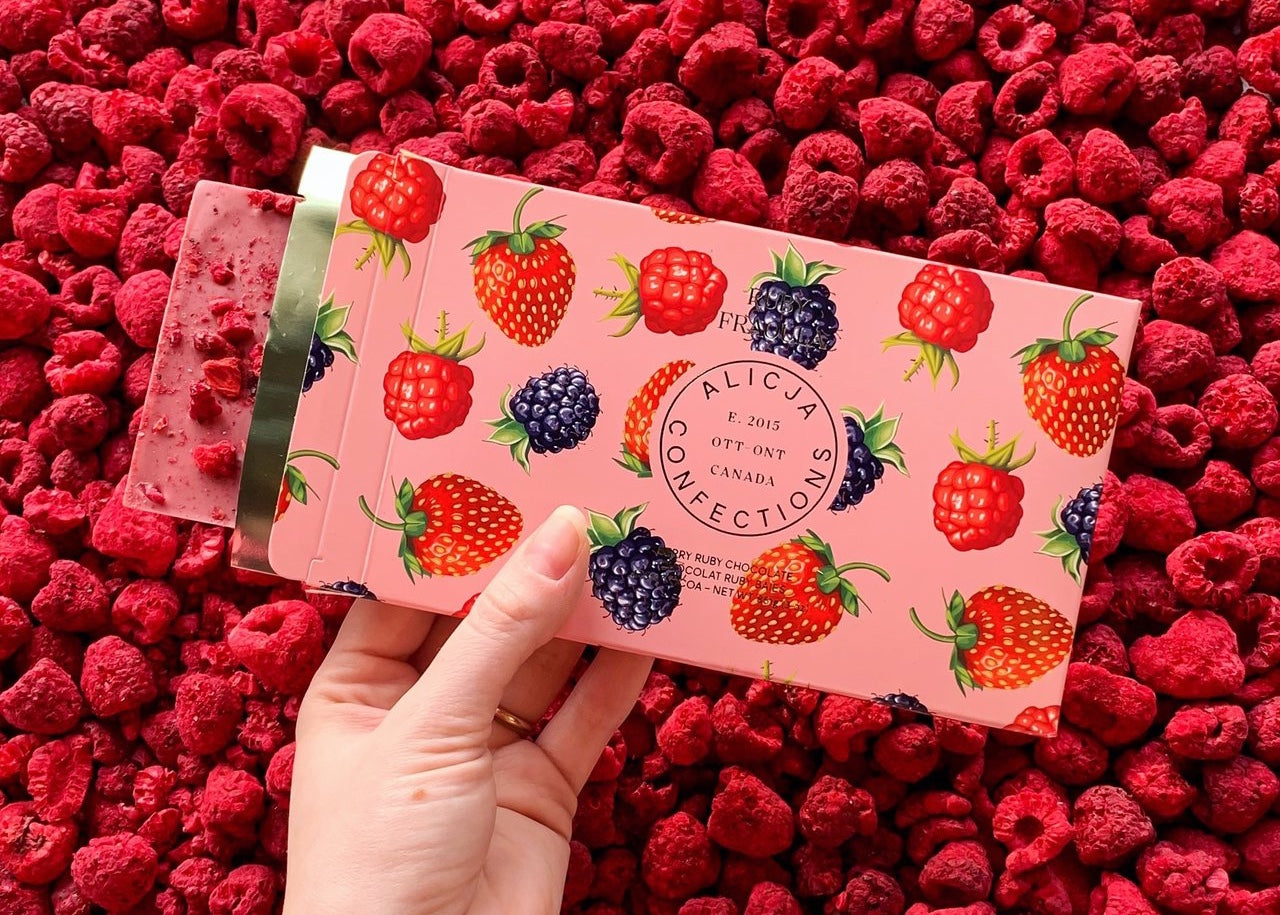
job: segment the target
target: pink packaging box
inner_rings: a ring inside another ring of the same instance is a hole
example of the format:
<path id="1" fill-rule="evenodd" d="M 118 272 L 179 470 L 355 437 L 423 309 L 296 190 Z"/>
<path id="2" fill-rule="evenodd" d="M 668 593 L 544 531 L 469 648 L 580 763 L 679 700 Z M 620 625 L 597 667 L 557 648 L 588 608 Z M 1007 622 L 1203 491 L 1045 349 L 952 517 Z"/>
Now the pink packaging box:
<path id="1" fill-rule="evenodd" d="M 313 364 L 291 382 L 301 390 L 269 541 L 270 566 L 308 584 L 446 613 L 462 613 L 520 538 L 559 503 L 574 503 L 591 513 L 592 583 L 563 637 L 753 676 L 764 676 L 989 725 L 1054 733 L 1088 551 L 1138 314 L 1136 302 L 616 202 L 458 170 L 415 158 L 367 153 L 351 160 L 310 351 Z"/>

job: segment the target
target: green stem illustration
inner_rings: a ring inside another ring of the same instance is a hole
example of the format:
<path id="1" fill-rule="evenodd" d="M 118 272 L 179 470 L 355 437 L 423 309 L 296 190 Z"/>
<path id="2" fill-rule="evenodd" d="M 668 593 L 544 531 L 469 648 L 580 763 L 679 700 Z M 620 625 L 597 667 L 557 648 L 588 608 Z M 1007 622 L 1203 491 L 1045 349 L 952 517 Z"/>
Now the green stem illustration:
<path id="1" fill-rule="evenodd" d="M 299 458 L 310 457 L 320 459 L 335 469 L 339 469 L 339 463 L 334 457 L 319 451 L 308 449 L 302 449 L 287 453 L 286 462 L 290 463 Z"/>
<path id="2" fill-rule="evenodd" d="M 1070 329 L 1073 317 L 1079 307 L 1092 298 L 1094 294 L 1086 293 L 1078 297 L 1072 304 L 1064 317 L 1063 326 L 1063 339 L 1068 340 L 1072 339 L 1071 331 Z"/>
<path id="3" fill-rule="evenodd" d="M 358 500 L 359 506 L 364 514 L 376 525 L 384 529 L 404 533 L 406 525 L 403 523 L 398 524 L 383 520 L 373 513 L 364 496 L 360 496 Z"/>

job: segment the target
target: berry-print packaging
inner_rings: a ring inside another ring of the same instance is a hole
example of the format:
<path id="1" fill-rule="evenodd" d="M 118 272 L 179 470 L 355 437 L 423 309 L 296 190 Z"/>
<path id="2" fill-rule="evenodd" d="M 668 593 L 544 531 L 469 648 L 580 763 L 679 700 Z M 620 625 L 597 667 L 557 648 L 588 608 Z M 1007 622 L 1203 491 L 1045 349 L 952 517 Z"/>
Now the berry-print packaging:
<path id="1" fill-rule="evenodd" d="M 345 187 L 323 283 L 306 327 L 273 326 L 261 383 L 293 393 L 298 408 L 274 449 L 285 458 L 266 552 L 272 570 L 310 586 L 459 615 L 523 536 L 559 503 L 578 504 L 589 517 L 590 561 L 583 603 L 562 636 L 743 674 L 773 678 L 999 727 L 1059 704 L 1138 312 L 1129 301 L 469 173 L 416 158 L 370 153 L 344 159 Z M 1042 734 L 1057 730 L 1056 714 L 1026 724 Z"/>

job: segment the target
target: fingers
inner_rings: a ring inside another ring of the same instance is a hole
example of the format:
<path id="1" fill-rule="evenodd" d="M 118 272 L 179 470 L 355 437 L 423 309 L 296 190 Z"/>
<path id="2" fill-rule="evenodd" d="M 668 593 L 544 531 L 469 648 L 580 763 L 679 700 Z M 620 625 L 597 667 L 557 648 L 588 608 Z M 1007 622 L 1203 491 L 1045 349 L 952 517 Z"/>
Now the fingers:
<path id="1" fill-rule="evenodd" d="M 648 676 L 653 662 L 651 658 L 602 649 L 560 709 L 542 731 L 537 743 L 557 765 L 576 793 L 582 789 L 608 741 L 631 710 Z"/>
<path id="2" fill-rule="evenodd" d="M 567 505 L 556 510 L 513 555 L 486 588 L 471 611 L 437 653 L 433 662 L 387 717 L 387 727 L 407 739 L 458 738 L 474 737 L 483 743 L 490 735 L 494 711 L 515 674 L 536 650 L 550 641 L 576 608 L 586 575 L 587 547 L 584 515 Z"/>
<path id="3" fill-rule="evenodd" d="M 307 710 L 312 713 L 337 705 L 352 705 L 385 710 L 390 709 L 416 681 L 417 671 L 408 661 L 431 632 L 435 618 L 432 614 L 409 608 L 360 599 L 354 602 L 331 649 L 316 674 L 307 692 Z"/>
<path id="4" fill-rule="evenodd" d="M 515 675 L 502 696 L 501 706 L 533 724 L 537 723 L 563 688 L 583 652 L 583 645 L 556 639 L 536 651 Z M 504 746 L 521 738 L 509 728 L 496 726 L 490 741 L 490 747 Z"/>

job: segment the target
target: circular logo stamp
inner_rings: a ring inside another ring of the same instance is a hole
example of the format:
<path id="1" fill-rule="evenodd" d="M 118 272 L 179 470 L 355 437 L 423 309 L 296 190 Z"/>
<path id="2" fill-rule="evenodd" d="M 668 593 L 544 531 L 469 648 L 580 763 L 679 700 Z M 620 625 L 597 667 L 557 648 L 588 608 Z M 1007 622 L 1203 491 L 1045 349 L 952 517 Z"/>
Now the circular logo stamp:
<path id="1" fill-rule="evenodd" d="M 711 529 L 737 536 L 762 536 L 790 527 L 819 507 L 828 504 L 842 476 L 845 445 L 842 422 L 838 422 L 815 389 L 801 375 L 784 366 L 760 360 L 741 360 L 718 365 L 692 377 L 672 399 L 658 430 L 658 466 L 674 497 L 688 514 Z"/>

